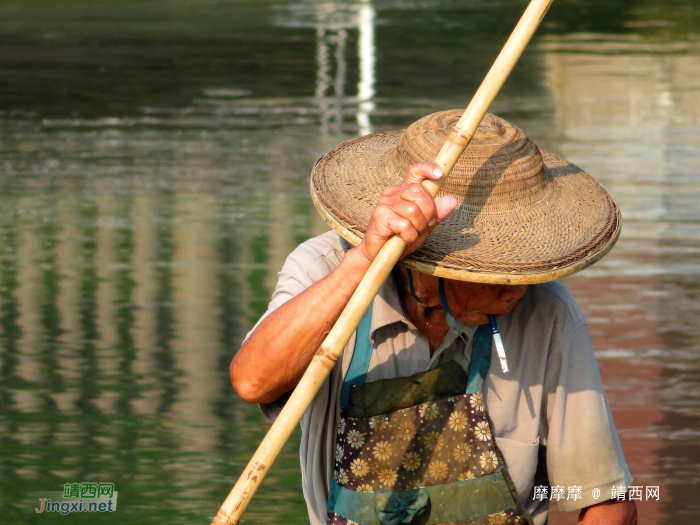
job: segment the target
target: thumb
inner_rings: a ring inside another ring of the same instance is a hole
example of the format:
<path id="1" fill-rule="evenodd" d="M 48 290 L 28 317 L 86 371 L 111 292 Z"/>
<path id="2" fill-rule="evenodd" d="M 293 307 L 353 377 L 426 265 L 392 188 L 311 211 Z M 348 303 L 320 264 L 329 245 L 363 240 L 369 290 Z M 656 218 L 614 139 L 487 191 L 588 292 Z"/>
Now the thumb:
<path id="1" fill-rule="evenodd" d="M 438 222 L 441 222 L 457 207 L 458 203 L 457 199 L 451 195 L 443 195 L 443 196 L 436 198 L 435 202 L 437 210 L 437 216 Z"/>
<path id="2" fill-rule="evenodd" d="M 403 185 L 407 185 L 415 183 L 421 183 L 424 179 L 436 180 L 440 179 L 444 174 L 441 168 L 435 163 L 426 161 L 410 166 L 402 184 Z"/>

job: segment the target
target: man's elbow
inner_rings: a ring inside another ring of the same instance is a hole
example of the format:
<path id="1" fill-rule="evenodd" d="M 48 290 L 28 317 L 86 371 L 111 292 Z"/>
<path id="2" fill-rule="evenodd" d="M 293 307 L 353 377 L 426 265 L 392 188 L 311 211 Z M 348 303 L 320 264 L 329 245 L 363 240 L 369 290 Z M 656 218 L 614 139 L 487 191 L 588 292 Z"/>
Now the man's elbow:
<path id="1" fill-rule="evenodd" d="M 247 403 L 256 404 L 265 402 L 261 393 L 252 382 L 244 380 L 237 380 L 232 377 L 232 384 L 234 389 L 241 399 Z"/>
<path id="2" fill-rule="evenodd" d="M 235 368 L 235 360 L 231 362 L 229 370 L 232 386 L 241 399 L 247 403 L 254 404 L 273 402 L 278 397 L 275 393 L 271 392 L 266 388 L 266 384 L 248 376 Z"/>

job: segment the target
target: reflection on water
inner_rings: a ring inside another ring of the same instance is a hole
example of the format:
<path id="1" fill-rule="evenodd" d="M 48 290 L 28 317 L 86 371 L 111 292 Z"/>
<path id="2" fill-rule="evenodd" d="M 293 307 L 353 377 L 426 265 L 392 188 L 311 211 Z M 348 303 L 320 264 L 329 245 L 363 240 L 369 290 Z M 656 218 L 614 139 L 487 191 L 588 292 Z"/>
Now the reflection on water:
<path id="1" fill-rule="evenodd" d="M 598 176 L 620 203 L 625 223 L 621 239 L 610 257 L 567 282 L 585 308 L 599 353 L 602 370 L 628 460 L 638 484 L 662 486 L 662 505 L 640 507 L 647 522 L 692 523 L 699 507 L 691 494 L 699 479 L 697 438 L 700 404 L 694 386 L 700 378 L 696 323 L 692 321 L 700 308 L 693 291 L 700 275 L 698 218 L 698 135 L 700 120 L 697 105 L 700 86 L 700 59 L 696 54 L 648 53 L 648 43 L 627 39 L 606 41 L 584 38 L 580 50 L 572 50 L 575 38 L 546 42 L 547 81 L 557 105 L 554 120 L 558 135 L 551 145 Z"/>
<path id="2" fill-rule="evenodd" d="M 74 0 L 62 4 L 9 2 L 0 7 L 0 65 L 4 74 L 0 127 L 0 512 L 8 523 L 51 522 L 59 517 L 34 515 L 28 491 L 57 491 L 68 481 L 113 481 L 119 493 L 119 511 L 96 519 L 121 523 L 208 523 L 267 429 L 256 408 L 240 403 L 227 380 L 227 365 L 246 332 L 263 312 L 283 260 L 296 244 L 325 229 L 308 196 L 307 176 L 315 159 L 340 141 L 367 132 L 403 127 L 428 112 L 465 105 L 524 7 L 525 1 L 484 6 L 475 2 L 368 1 L 336 2 L 210 2 L 198 4 L 150 1 L 116 7 L 108 3 Z M 625 222 L 622 236 L 614 251 L 598 265 L 567 280 L 588 318 L 618 429 L 637 485 L 660 485 L 661 503 L 642 502 L 640 523 L 694 523 L 700 510 L 694 496 L 700 481 L 698 317 L 700 313 L 700 180 L 697 167 L 700 142 L 700 51 L 696 35 L 698 3 L 643 0 L 576 2 L 556 1 L 536 43 L 528 50 L 493 108 L 525 129 L 544 148 L 563 154 L 599 178 L 620 204 Z M 306 522 L 294 436 L 249 510 L 250 522 Z M 551 522 L 568 523 L 575 517 L 556 513 Z M 88 523 L 88 518 L 72 515 L 71 523 Z"/>

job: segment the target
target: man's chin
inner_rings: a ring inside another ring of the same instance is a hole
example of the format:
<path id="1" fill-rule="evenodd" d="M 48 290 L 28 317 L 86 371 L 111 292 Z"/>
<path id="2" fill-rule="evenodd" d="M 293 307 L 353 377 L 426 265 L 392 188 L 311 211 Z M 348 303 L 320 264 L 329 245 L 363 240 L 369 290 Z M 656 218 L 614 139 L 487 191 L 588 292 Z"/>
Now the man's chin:
<path id="1" fill-rule="evenodd" d="M 515 303 L 511 304 L 504 305 L 503 307 L 499 308 L 493 308 L 489 313 L 489 315 L 493 315 L 497 318 L 508 313 L 514 309 L 517 304 L 517 300 Z"/>
<path id="2" fill-rule="evenodd" d="M 467 317 L 462 317 L 458 316 L 457 319 L 464 323 L 468 325 L 476 326 L 484 324 L 489 323 L 488 315 L 479 313 L 480 314 L 472 314 Z"/>
<path id="3" fill-rule="evenodd" d="M 489 313 L 484 313 L 474 314 L 473 318 L 477 318 L 481 320 L 481 322 L 477 323 L 472 322 L 467 324 L 484 324 L 489 322 L 488 315 L 493 315 L 497 319 L 509 312 L 515 307 L 511 306 L 506 308 L 495 310 L 490 311 Z"/>

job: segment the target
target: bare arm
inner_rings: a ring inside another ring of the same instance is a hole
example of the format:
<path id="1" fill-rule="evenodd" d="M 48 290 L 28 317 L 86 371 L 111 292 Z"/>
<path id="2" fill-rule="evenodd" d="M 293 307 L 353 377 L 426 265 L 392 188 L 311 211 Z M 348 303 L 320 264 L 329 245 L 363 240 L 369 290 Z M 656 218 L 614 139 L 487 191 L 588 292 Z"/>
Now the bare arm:
<path id="1" fill-rule="evenodd" d="M 347 252 L 341 263 L 332 273 L 280 307 L 264 319 L 239 350 L 230 365 L 230 373 L 233 386 L 242 399 L 251 403 L 271 402 L 297 384 L 321 343 L 337 319 L 369 266 L 356 248 Z"/>
<path id="2" fill-rule="evenodd" d="M 632 501 L 625 501 L 609 500 L 592 506 L 582 509 L 579 518 L 578 523 L 584 525 L 637 525 L 637 515 L 636 504 Z"/>
<path id="3" fill-rule="evenodd" d="M 411 166 L 402 186 L 387 188 L 383 193 L 370 219 L 365 237 L 358 247 L 348 251 L 338 267 L 323 279 L 317 282 L 270 314 L 244 343 L 229 366 L 233 386 L 242 399 L 251 403 L 272 402 L 297 384 L 323 340 L 334 324 L 373 260 L 388 238 L 395 234 L 400 235 L 407 244 L 405 255 L 418 249 L 432 229 L 456 207 L 457 201 L 451 196 L 435 200 L 419 183 L 425 179 L 438 179 L 443 175 L 435 163 L 426 162 Z"/>

